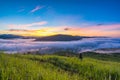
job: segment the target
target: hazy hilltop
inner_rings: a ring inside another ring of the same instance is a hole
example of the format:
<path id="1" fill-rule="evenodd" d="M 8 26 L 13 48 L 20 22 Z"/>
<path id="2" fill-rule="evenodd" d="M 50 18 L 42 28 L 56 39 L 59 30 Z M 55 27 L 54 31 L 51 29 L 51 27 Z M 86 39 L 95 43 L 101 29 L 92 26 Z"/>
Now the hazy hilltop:
<path id="1" fill-rule="evenodd" d="M 63 35 L 61 34 L 50 36 L 41 37 L 37 36 L 39 37 L 31 36 L 23 36 L 10 34 L 1 34 L 0 37 L 2 39 L 10 39 L 19 38 L 28 39 L 33 38 L 37 40 L 35 41 L 68 41 L 79 40 L 83 38 L 88 38 L 90 37 L 81 36 L 77 36 L 67 35 Z"/>
<path id="2" fill-rule="evenodd" d="M 0 39 L 11 39 L 18 38 L 22 38 L 22 36 L 10 34 L 0 34 Z"/>
<path id="3" fill-rule="evenodd" d="M 79 36 L 65 35 L 59 34 L 57 35 L 49 36 L 37 38 L 36 40 L 39 41 L 67 41 L 80 40 L 83 38 L 87 38 L 89 37 Z"/>

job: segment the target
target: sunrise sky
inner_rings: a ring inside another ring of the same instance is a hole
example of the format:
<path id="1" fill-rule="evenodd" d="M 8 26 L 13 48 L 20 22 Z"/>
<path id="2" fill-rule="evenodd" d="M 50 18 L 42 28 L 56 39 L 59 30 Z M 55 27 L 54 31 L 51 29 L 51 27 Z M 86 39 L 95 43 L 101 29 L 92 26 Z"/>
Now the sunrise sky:
<path id="1" fill-rule="evenodd" d="M 14 34 L 28 36 L 46 36 L 58 34 L 78 35 L 83 36 L 105 36 L 116 37 L 120 37 L 120 0 L 0 0 L 0 34 Z"/>

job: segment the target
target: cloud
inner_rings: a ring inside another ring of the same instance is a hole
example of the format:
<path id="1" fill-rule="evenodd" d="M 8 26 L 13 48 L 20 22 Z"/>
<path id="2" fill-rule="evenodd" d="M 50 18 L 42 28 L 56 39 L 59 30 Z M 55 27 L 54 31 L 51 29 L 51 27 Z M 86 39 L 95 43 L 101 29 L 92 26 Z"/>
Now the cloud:
<path id="1" fill-rule="evenodd" d="M 13 25 L 11 26 L 10 24 L 10 28 L 22 29 L 20 30 L 12 30 L 7 33 L 13 33 L 14 31 L 14 34 L 19 34 L 21 33 L 23 35 L 27 35 L 31 34 L 33 36 L 47 36 L 59 34 L 75 35 L 82 36 L 101 36 L 116 37 L 120 37 L 120 24 L 104 25 L 99 26 L 101 25 L 99 25 L 86 27 L 78 26 L 80 27 L 76 26 L 50 26 L 42 27 L 39 29 L 34 28 L 34 30 L 31 30 L 31 27 L 30 30 L 26 30 L 27 29 L 29 28 L 27 27 L 33 26 L 37 26 L 38 24 L 40 25 L 41 23 L 30 23 L 32 24 L 18 25 Z M 46 22 L 42 22 L 42 25 L 43 24 L 47 23 Z M 25 30 L 23 30 L 24 28 Z"/>
<path id="2" fill-rule="evenodd" d="M 120 51 L 120 38 L 84 38 L 84 39 L 77 41 L 67 41 L 69 42 L 63 41 L 61 42 L 57 41 L 53 42 L 49 42 L 33 41 L 35 39 L 11 39 L 13 40 L 5 39 L 7 40 L 3 39 L 0 39 L 0 50 L 2 50 L 10 52 L 15 52 L 13 51 L 19 52 L 17 51 L 22 52 L 24 52 L 34 50 L 32 51 L 40 50 L 41 53 L 49 53 L 55 51 L 57 51 L 58 49 L 58 51 L 63 49 L 63 50 L 67 49 L 66 50 L 70 49 L 71 50 L 82 52 L 87 51 L 92 51 L 97 49 L 108 48 L 117 48 L 115 49 L 119 48 Z"/>
<path id="3" fill-rule="evenodd" d="M 29 12 L 33 13 L 43 8 L 43 6 L 37 6 Z"/>
<path id="4" fill-rule="evenodd" d="M 69 28 L 64 28 L 65 31 L 69 30 Z"/>
<path id="5" fill-rule="evenodd" d="M 14 29 L 12 28 L 23 29 L 34 26 L 41 26 L 47 24 L 47 22 L 45 21 L 40 21 L 42 22 L 38 22 L 27 24 L 12 24 L 8 25 L 8 27 Z"/>
<path id="6" fill-rule="evenodd" d="M 77 35 L 88 36 L 109 36 L 116 37 L 120 37 L 120 24 L 115 24 L 111 25 L 100 25 L 102 26 L 98 25 L 96 26 L 82 27 L 78 26 L 80 27 L 76 26 L 69 26 L 65 28 L 66 27 L 58 27 L 58 30 L 64 30 L 63 34 Z"/>

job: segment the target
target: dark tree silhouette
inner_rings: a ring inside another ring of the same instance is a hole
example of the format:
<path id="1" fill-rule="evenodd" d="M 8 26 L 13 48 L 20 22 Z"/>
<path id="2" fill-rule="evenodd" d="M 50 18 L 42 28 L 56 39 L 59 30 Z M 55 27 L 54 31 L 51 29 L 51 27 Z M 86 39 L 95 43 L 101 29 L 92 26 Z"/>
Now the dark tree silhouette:
<path id="1" fill-rule="evenodd" d="M 82 61 L 83 59 L 83 54 L 81 53 L 80 52 L 79 57 Z"/>

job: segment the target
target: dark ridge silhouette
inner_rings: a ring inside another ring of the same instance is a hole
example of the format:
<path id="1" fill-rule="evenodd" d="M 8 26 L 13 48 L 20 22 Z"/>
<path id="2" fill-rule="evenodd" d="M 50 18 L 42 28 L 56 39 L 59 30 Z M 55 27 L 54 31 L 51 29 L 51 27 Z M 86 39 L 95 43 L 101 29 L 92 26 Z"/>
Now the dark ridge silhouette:
<path id="1" fill-rule="evenodd" d="M 18 38 L 22 38 L 22 36 L 10 34 L 1 34 L 0 37 L 0 39 L 11 39 Z"/>
<path id="2" fill-rule="evenodd" d="M 11 34 L 0 34 L 0 39 L 13 39 L 17 38 L 26 39 L 35 39 L 35 41 L 71 41 L 80 40 L 84 38 L 106 38 L 104 37 L 96 37 L 92 36 L 94 37 L 83 36 L 79 36 L 65 35 L 61 34 L 50 36 L 41 37 L 29 36 L 23 36 Z"/>
<path id="3" fill-rule="evenodd" d="M 35 40 L 38 41 L 67 41 L 80 40 L 83 38 L 88 38 L 90 37 L 78 36 L 65 35 L 60 34 L 51 36 L 44 37 L 40 37 Z"/>

